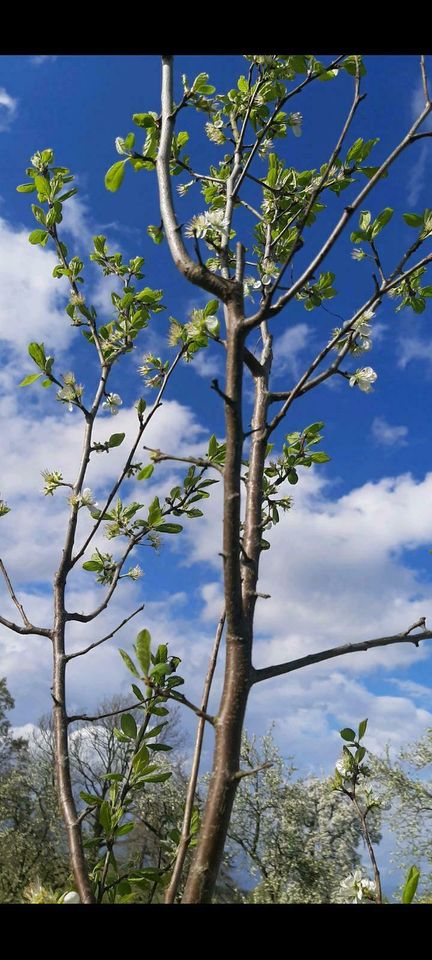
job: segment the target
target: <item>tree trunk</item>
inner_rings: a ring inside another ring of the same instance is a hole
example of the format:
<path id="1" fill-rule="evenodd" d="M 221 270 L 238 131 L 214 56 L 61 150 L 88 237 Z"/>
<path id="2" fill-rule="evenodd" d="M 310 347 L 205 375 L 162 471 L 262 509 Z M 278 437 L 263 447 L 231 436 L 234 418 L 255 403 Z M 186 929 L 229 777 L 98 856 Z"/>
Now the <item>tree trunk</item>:
<path id="1" fill-rule="evenodd" d="M 53 701 L 53 720 L 55 751 L 56 778 L 59 802 L 66 828 L 71 866 L 77 890 L 82 903 L 95 903 L 89 879 L 83 844 L 83 840 L 72 788 L 68 750 L 68 723 L 65 698 L 65 671 L 66 667 L 65 646 L 65 581 L 63 576 L 58 574 L 55 580 L 54 594 L 55 600 L 55 613 L 53 635 Z"/>

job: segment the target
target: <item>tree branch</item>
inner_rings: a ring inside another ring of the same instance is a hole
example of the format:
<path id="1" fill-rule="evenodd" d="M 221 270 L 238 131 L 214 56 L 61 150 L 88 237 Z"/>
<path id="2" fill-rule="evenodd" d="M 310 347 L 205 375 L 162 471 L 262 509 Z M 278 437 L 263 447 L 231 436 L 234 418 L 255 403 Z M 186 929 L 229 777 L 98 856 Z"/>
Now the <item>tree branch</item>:
<path id="1" fill-rule="evenodd" d="M 335 227 L 317 254 L 303 273 L 287 292 L 280 297 L 276 304 L 267 307 L 265 314 L 267 319 L 275 317 L 295 296 L 305 285 L 332 248 L 352 216 L 382 176 L 402 152 L 409 146 L 416 131 L 429 114 L 432 108 L 430 101 L 424 108 L 405 136 L 383 162 L 377 171 L 353 201 L 347 206 Z M 246 329 L 253 329 L 263 320 L 262 308 L 245 322 Z"/>
<path id="2" fill-rule="evenodd" d="M 144 450 L 148 451 L 152 454 L 151 459 L 155 464 L 164 461 L 174 461 L 194 464 L 197 466 L 205 468 L 213 468 L 223 475 L 223 468 L 219 465 L 206 458 L 192 457 L 182 457 L 168 454 L 156 449 L 145 446 L 142 446 Z"/>
<path id="3" fill-rule="evenodd" d="M 169 247 L 174 263 L 182 275 L 192 283 L 206 290 L 226 302 L 231 286 L 223 279 L 195 262 L 190 256 L 184 244 L 181 233 L 181 228 L 177 222 L 173 201 L 169 166 L 171 155 L 171 149 L 174 130 L 175 114 L 173 114 L 173 58 L 169 56 L 162 56 L 162 91 L 161 136 L 156 166 L 159 189 L 161 215 Z"/>
<path id="4" fill-rule="evenodd" d="M 66 656 L 66 661 L 69 661 L 77 657 L 82 656 L 89 652 L 91 650 L 97 647 L 111 638 L 124 627 L 123 626 L 144 609 L 145 604 L 143 603 L 132 613 L 121 622 L 112 632 L 100 639 L 92 643 L 84 649 Z"/>
<path id="5" fill-rule="evenodd" d="M 23 635 L 27 635 L 32 634 L 51 637 L 51 631 L 47 628 L 40 628 L 33 625 L 29 620 L 22 605 L 18 600 L 16 596 L 10 579 L 2 560 L 0 558 L 0 570 L 4 578 L 11 598 L 18 610 L 25 626 L 21 627 L 10 621 L 0 616 L 0 624 L 17 633 Z"/>
<path id="6" fill-rule="evenodd" d="M 169 380 L 184 352 L 184 347 L 177 354 L 165 375 L 153 405 L 146 417 L 141 420 L 137 436 L 121 473 L 114 485 L 106 501 L 98 519 L 83 545 L 71 561 L 71 569 L 76 563 L 82 557 L 102 522 L 105 514 L 127 474 L 141 438 L 145 430 L 156 411 L 161 405 L 162 398 Z"/>
<path id="7" fill-rule="evenodd" d="M 421 618 L 404 632 L 395 635 L 343 645 L 280 664 L 254 670 L 251 680 L 252 684 L 289 673 L 319 662 L 355 652 L 366 651 L 373 648 L 402 643 L 411 643 L 418 647 L 420 642 L 432 638 L 432 631 L 425 629 L 425 618 Z M 410 636 L 411 631 L 420 626 L 424 627 L 421 633 Z"/>

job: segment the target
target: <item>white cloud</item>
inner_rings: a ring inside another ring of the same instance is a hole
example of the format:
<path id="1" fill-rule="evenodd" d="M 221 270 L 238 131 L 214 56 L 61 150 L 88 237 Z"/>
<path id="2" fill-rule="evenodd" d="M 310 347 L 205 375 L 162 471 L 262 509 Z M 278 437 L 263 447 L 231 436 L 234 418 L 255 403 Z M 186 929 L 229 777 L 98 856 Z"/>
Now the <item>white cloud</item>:
<path id="1" fill-rule="evenodd" d="M 46 341 L 47 353 L 54 339 L 59 348 L 64 348 L 70 340 L 72 329 L 66 316 L 60 308 L 68 300 L 67 289 L 64 281 L 52 279 L 52 271 L 57 262 L 54 252 L 30 244 L 28 240 L 29 230 L 23 229 L 13 230 L 5 220 L 0 219 L 0 341 L 21 355 L 26 352 L 27 345 L 31 340 Z M 28 359 L 26 372 L 34 372 L 34 364 Z"/>
<path id="2" fill-rule="evenodd" d="M 411 360 L 422 360 L 432 365 L 432 340 L 427 340 L 414 335 L 407 335 L 400 338 L 398 344 L 398 367 L 404 369 Z"/>
<path id="3" fill-rule="evenodd" d="M 210 354 L 208 350 L 200 351 L 194 356 L 191 367 L 197 375 L 205 379 L 211 379 L 221 375 L 223 371 L 223 361 L 220 355 L 212 353 Z"/>
<path id="4" fill-rule="evenodd" d="M 0 87 L 0 132 L 6 131 L 9 127 L 17 111 L 18 100 L 9 94 L 4 87 Z"/>
<path id="5" fill-rule="evenodd" d="M 425 98 L 422 80 L 420 76 L 418 82 L 411 95 L 411 113 L 412 121 L 417 119 L 425 107 Z M 420 128 L 423 131 L 432 129 L 432 120 L 429 113 L 429 115 Z"/>
<path id="6" fill-rule="evenodd" d="M 30 58 L 30 63 L 35 66 L 40 66 L 46 63 L 50 62 L 54 62 L 57 60 L 57 56 L 53 55 L 35 55 Z"/>
<path id="7" fill-rule="evenodd" d="M 269 534 L 273 549 L 263 554 L 258 591 L 271 594 L 272 600 L 258 600 L 255 635 L 257 639 L 255 657 L 257 666 L 290 659 L 347 642 L 394 634 L 406 628 L 420 616 L 432 615 L 432 584 L 421 580 L 403 561 L 403 551 L 424 546 L 425 556 L 432 541 L 432 473 L 419 482 L 407 475 L 366 484 L 335 500 L 324 496 L 325 487 L 315 471 L 304 475 L 293 492 L 294 502 L 291 510 Z M 188 559 L 209 564 L 220 573 L 220 490 L 216 487 L 207 505 L 206 518 L 189 534 Z M 402 644 L 344 658 L 343 669 L 349 672 L 365 673 L 379 666 L 407 665 L 428 657 L 428 647 L 416 648 Z M 217 607 L 215 586 L 202 597 L 213 613 Z"/>
<path id="8" fill-rule="evenodd" d="M 274 360 L 273 371 L 275 376 L 280 376 L 287 372 L 294 377 L 299 376 L 299 358 L 302 352 L 311 340 L 311 329 L 309 325 L 305 323 L 300 323 L 287 329 L 283 334 L 276 338 L 273 349 L 274 355 Z"/>
<path id="9" fill-rule="evenodd" d="M 408 434 L 408 428 L 402 425 L 398 426 L 389 424 L 384 417 L 375 417 L 372 423 L 371 432 L 374 440 L 378 444 L 390 447 L 393 446 L 403 446 L 407 444 L 406 438 Z"/>
<path id="10" fill-rule="evenodd" d="M 428 163 L 430 155 L 430 144 L 426 141 L 419 149 L 418 157 L 410 170 L 408 180 L 407 201 L 411 208 L 416 206 L 427 184 Z"/>

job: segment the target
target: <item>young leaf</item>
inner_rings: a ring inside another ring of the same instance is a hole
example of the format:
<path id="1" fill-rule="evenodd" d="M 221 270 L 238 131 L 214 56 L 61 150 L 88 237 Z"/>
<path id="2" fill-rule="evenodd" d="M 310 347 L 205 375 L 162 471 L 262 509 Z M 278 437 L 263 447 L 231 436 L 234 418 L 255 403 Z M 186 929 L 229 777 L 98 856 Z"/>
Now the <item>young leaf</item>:
<path id="1" fill-rule="evenodd" d="M 371 234 L 371 238 L 374 239 L 378 235 L 385 225 L 389 222 L 393 215 L 393 209 L 388 207 L 383 210 L 377 217 L 374 221 L 372 225 Z"/>
<path id="2" fill-rule="evenodd" d="M 360 722 L 359 727 L 358 735 L 358 739 L 361 740 L 365 734 L 367 727 L 368 720 L 366 719 L 365 719 Z"/>
<path id="3" fill-rule="evenodd" d="M 123 649 L 119 649 L 119 652 L 123 660 L 130 671 L 135 677 L 140 678 L 140 675 L 134 663 L 129 655 Z"/>
<path id="4" fill-rule="evenodd" d="M 109 805 L 107 801 L 103 801 L 100 808 L 99 813 L 99 819 L 102 826 L 106 835 L 110 833 L 112 824 L 110 810 Z"/>
<path id="5" fill-rule="evenodd" d="M 147 675 L 150 665 L 151 635 L 147 629 L 144 629 L 138 634 L 135 645 L 136 654 L 144 675 Z"/>
<path id="6" fill-rule="evenodd" d="M 35 245 L 40 244 L 44 245 L 48 239 L 49 235 L 47 231 L 40 229 L 36 229 L 30 233 L 28 239 L 30 243 Z"/>
<path id="7" fill-rule="evenodd" d="M 123 181 L 125 173 L 125 165 L 128 161 L 128 159 L 119 161 L 113 164 L 106 173 L 104 181 L 106 189 L 112 192 L 116 192 L 120 187 Z"/>
<path id="8" fill-rule="evenodd" d="M 25 377 L 19 384 L 20 388 L 31 384 L 38 380 L 42 375 L 41 373 L 35 373 L 37 374 L 32 374 Z"/>
<path id="9" fill-rule="evenodd" d="M 346 741 L 355 741 L 356 737 L 355 731 L 350 728 L 343 728 L 340 732 L 341 737 Z"/>
<path id="10" fill-rule="evenodd" d="M 125 437 L 125 433 L 117 433 L 119 434 L 115 434 L 111 435 L 108 441 L 108 445 L 111 449 L 112 448 L 120 446 L 123 441 Z"/>
<path id="11" fill-rule="evenodd" d="M 408 873 L 402 892 L 402 904 L 411 903 L 415 895 L 419 881 L 420 873 L 419 869 L 414 865 L 412 865 Z"/>
<path id="12" fill-rule="evenodd" d="M 154 464 L 149 464 L 138 473 L 136 479 L 139 481 L 147 479 L 153 474 L 154 470 Z"/>
<path id="13" fill-rule="evenodd" d="M 121 715 L 121 727 L 124 734 L 131 739 L 135 739 L 137 735 L 137 725 L 135 720 L 131 714 L 126 714 Z"/>
<path id="14" fill-rule="evenodd" d="M 160 532 L 170 534 L 176 534 L 182 532 L 183 528 L 180 524 L 170 523 L 165 523 L 167 524 L 162 524 L 157 527 L 159 533 Z"/>

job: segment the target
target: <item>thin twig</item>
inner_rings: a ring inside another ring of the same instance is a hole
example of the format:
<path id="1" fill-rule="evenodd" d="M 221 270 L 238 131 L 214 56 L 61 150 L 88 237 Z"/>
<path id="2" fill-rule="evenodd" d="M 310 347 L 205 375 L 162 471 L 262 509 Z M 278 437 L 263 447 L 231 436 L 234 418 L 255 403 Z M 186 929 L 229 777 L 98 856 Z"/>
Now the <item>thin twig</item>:
<path id="1" fill-rule="evenodd" d="M 11 581 L 4 565 L 3 561 L 0 558 L 0 569 L 3 575 L 7 585 L 9 593 L 11 598 L 18 610 L 22 618 L 23 622 L 26 627 L 31 627 L 31 624 L 24 610 L 22 604 L 18 600 L 15 594 Z"/>
<path id="2" fill-rule="evenodd" d="M 140 612 L 144 609 L 145 604 L 143 603 L 132 613 L 119 624 L 112 632 L 100 639 L 92 643 L 84 649 L 68 655 L 65 658 L 67 662 L 77 657 L 82 656 L 89 652 L 91 650 L 97 647 L 111 638 L 124 627 L 123 626 Z"/>

